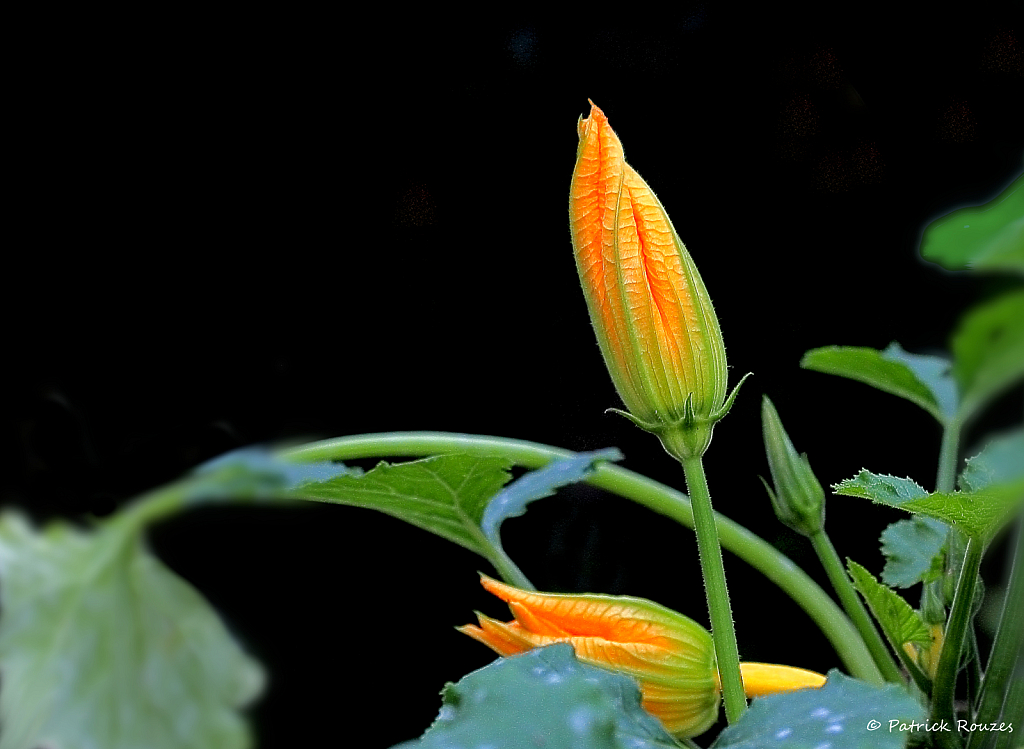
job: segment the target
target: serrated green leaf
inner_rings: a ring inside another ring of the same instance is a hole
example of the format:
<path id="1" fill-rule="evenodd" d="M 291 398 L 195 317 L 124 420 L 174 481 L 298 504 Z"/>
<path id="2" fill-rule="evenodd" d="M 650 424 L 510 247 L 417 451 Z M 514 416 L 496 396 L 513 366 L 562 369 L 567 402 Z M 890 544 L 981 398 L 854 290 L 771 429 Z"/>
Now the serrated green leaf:
<path id="1" fill-rule="evenodd" d="M 944 368 L 948 368 L 948 363 L 941 358 L 909 354 L 894 343 L 884 351 L 863 347 L 832 346 L 813 349 L 805 353 L 800 364 L 803 368 L 856 380 L 911 401 L 930 413 L 941 423 L 945 423 L 950 402 L 948 387 L 943 379 Z M 914 363 L 913 367 L 908 364 L 908 360 Z M 915 369 L 923 374 L 918 375 Z"/>
<path id="2" fill-rule="evenodd" d="M 975 308 L 968 312 L 961 321 L 951 343 L 954 359 L 953 373 L 959 385 L 961 396 L 961 411 L 964 419 L 978 412 L 992 399 L 1024 378 L 1024 288 L 1019 288 Z"/>
<path id="3" fill-rule="evenodd" d="M 919 582 L 932 582 L 943 575 L 943 548 L 947 538 L 948 526 L 940 521 L 927 517 L 916 517 L 911 519 L 897 521 L 887 527 L 880 537 L 882 554 L 886 557 L 886 563 L 881 576 L 884 583 L 892 587 L 907 588 Z"/>
<path id="4" fill-rule="evenodd" d="M 642 709 L 639 688 L 629 677 L 592 667 L 577 660 L 571 644 L 559 643 L 507 658 L 501 658 L 444 689 L 442 707 L 436 720 L 420 739 L 403 743 L 392 749 L 451 749 L 455 747 L 476 747 L 492 749 L 568 749 L 579 747 L 590 749 L 677 749 L 678 745 L 655 718 Z"/>
<path id="5" fill-rule="evenodd" d="M 820 688 L 758 698 L 736 723 L 724 729 L 711 747 L 715 749 L 902 749 L 911 735 L 908 729 L 899 730 L 899 724 L 923 723 L 926 717 L 924 709 L 900 687 L 892 684 L 879 688 L 846 676 L 834 669 L 828 672 L 826 684 Z"/>
<path id="6" fill-rule="evenodd" d="M 486 537 L 496 546 L 500 546 L 500 525 L 506 519 L 523 515 L 529 502 L 552 495 L 557 488 L 582 481 L 592 472 L 595 465 L 600 462 L 621 460 L 623 456 L 617 448 L 610 448 L 604 450 L 577 454 L 572 457 L 554 461 L 540 469 L 527 473 L 498 492 L 486 506 L 480 525 Z"/>
<path id="7" fill-rule="evenodd" d="M 921 617 L 899 594 L 879 582 L 865 568 L 848 558 L 847 565 L 854 585 L 864 598 L 869 608 L 893 647 L 899 651 L 905 643 L 931 644 L 931 636 Z"/>
<path id="8" fill-rule="evenodd" d="M 493 551 L 480 526 L 488 502 L 509 481 L 512 462 L 505 458 L 481 457 L 459 454 L 446 454 L 394 465 L 382 462 L 362 476 L 343 475 L 319 482 L 305 483 L 293 493 L 300 498 L 374 509 L 386 513 L 443 537 L 487 558 L 491 558 Z"/>
<path id="9" fill-rule="evenodd" d="M 875 502 L 936 519 L 958 527 L 968 536 L 987 542 L 1012 516 L 1015 509 L 1024 499 L 1024 477 L 1009 483 L 986 486 L 977 491 L 966 491 L 929 493 L 910 479 L 875 474 L 863 469 L 856 477 L 833 486 L 834 494 L 866 498 Z"/>
<path id="10" fill-rule="evenodd" d="M 923 257 L 948 269 L 1003 270 L 1024 274 L 1024 173 L 994 199 L 980 206 L 961 208 L 929 224 L 922 235 L 921 252 Z"/>
<path id="11" fill-rule="evenodd" d="M 250 731 L 239 711 L 260 693 L 264 679 L 260 665 L 243 653 L 209 604 L 190 586 L 170 571 L 142 546 L 136 527 L 111 519 L 89 533 L 60 523 L 37 533 L 22 517 L 10 512 L 0 517 L 0 671 L 3 677 L 0 686 L 0 749 L 34 749 L 41 747 L 124 749 L 180 749 L 197 746 L 239 749 L 253 745 Z"/>

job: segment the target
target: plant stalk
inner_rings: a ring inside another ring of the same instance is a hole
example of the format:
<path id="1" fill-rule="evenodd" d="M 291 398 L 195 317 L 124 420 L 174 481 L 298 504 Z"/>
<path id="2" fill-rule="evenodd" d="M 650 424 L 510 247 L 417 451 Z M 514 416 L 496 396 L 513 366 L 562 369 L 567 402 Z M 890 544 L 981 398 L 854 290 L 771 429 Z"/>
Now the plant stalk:
<path id="1" fill-rule="evenodd" d="M 846 612 L 859 632 L 881 673 L 888 682 L 903 684 L 904 680 L 900 670 L 855 589 L 833 545 L 823 529 L 810 536 L 811 543 L 821 562 Z"/>
<path id="2" fill-rule="evenodd" d="M 948 725 L 955 726 L 954 696 L 961 652 L 970 626 L 973 600 L 984 549 L 981 540 L 968 538 L 964 560 L 950 612 L 934 681 L 932 696 L 932 722 L 946 721 Z M 945 749 L 954 749 L 960 746 L 959 734 L 954 730 L 947 732 L 938 732 L 938 744 Z"/>
<path id="3" fill-rule="evenodd" d="M 700 455 L 681 460 L 690 495 L 701 566 L 705 587 L 712 633 L 727 720 L 731 725 L 740 719 L 747 706 L 739 664 L 738 648 L 715 517 Z"/>

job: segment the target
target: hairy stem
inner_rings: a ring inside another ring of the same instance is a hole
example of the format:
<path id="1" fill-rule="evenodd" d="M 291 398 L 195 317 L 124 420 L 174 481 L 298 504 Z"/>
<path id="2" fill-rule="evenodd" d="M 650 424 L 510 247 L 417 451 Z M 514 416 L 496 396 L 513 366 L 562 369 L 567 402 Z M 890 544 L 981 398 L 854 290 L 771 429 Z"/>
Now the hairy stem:
<path id="1" fill-rule="evenodd" d="M 846 612 L 859 632 L 880 671 L 887 681 L 900 684 L 904 682 L 901 672 L 851 582 L 834 547 L 823 529 L 809 537 L 813 546 Z"/>
<path id="2" fill-rule="evenodd" d="M 739 664 L 739 657 L 734 624 L 716 523 L 701 457 L 697 456 L 682 461 L 691 503 L 711 626 L 727 719 L 730 724 L 734 723 L 742 716 L 747 706 Z"/>

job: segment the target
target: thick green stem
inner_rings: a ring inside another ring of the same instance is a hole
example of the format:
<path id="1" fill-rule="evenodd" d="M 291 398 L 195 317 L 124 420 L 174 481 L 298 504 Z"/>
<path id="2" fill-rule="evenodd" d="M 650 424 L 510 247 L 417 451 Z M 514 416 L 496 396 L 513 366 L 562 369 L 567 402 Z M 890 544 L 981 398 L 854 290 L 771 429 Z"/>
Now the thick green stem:
<path id="1" fill-rule="evenodd" d="M 955 482 L 958 459 L 961 424 L 959 420 L 954 418 L 944 425 L 936 483 L 936 491 L 946 493 L 953 491 Z"/>
<path id="2" fill-rule="evenodd" d="M 869 652 L 855 629 L 838 605 L 805 573 L 787 557 L 761 538 L 738 524 L 716 513 L 715 519 L 722 546 L 761 572 L 801 606 L 830 641 L 851 675 L 877 685 L 885 683 Z M 412 457 L 455 452 L 479 455 L 505 457 L 526 468 L 540 468 L 555 459 L 574 455 L 571 451 L 525 441 L 485 436 L 435 432 L 396 432 L 348 436 L 299 446 L 283 451 L 284 456 L 295 461 L 340 460 L 405 456 Z M 694 523 L 691 505 L 686 495 L 646 477 L 609 463 L 598 466 L 587 480 L 588 484 L 635 501 L 692 529 Z"/>
<path id="3" fill-rule="evenodd" d="M 977 704 L 976 722 L 986 724 L 998 721 L 1024 638 L 1024 516 L 1018 521 L 1014 554 L 1009 581 L 997 630 L 992 645 Z M 967 745 L 971 749 L 981 746 L 983 736 L 972 733 Z"/>
<path id="4" fill-rule="evenodd" d="M 970 538 L 967 543 L 964 560 L 946 628 L 945 636 L 936 671 L 932 696 L 932 721 L 946 721 L 948 725 L 955 726 L 954 696 L 960 657 L 971 621 L 972 605 L 983 553 L 983 544 L 977 539 Z M 939 746 L 949 749 L 960 746 L 959 734 L 955 731 L 938 732 Z"/>
<path id="5" fill-rule="evenodd" d="M 697 456 L 681 460 L 690 495 L 698 546 L 719 673 L 727 719 L 730 724 L 734 723 L 742 716 L 747 706 L 739 665 L 739 657 L 734 624 L 716 523 L 701 457 Z"/>
<path id="6" fill-rule="evenodd" d="M 846 612 L 859 632 L 880 671 L 887 681 L 902 684 L 903 677 L 896 663 L 853 586 L 832 543 L 823 529 L 809 537 L 813 546 Z"/>

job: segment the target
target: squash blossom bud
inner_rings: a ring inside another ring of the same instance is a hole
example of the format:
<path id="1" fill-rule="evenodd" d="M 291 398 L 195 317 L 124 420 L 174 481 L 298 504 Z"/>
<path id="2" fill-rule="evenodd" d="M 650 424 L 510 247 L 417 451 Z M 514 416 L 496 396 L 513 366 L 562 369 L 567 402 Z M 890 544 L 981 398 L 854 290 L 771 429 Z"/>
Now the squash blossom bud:
<path id="1" fill-rule="evenodd" d="M 766 395 L 762 404 L 762 422 L 764 443 L 775 491 L 762 479 L 779 520 L 792 529 L 809 537 L 820 531 L 824 524 L 824 491 L 810 467 L 806 454 L 798 454 L 783 427 L 777 411 Z"/>
<path id="2" fill-rule="evenodd" d="M 624 160 L 622 146 L 602 111 L 591 102 L 590 116 L 578 122 L 579 143 L 569 200 L 570 226 L 577 267 L 597 339 L 612 380 L 629 413 L 620 412 L 641 427 L 658 435 L 669 452 L 678 458 L 701 455 L 709 444 L 714 423 L 725 415 L 736 393 L 727 399 L 727 368 L 724 344 L 712 303 L 699 273 L 660 201 L 638 173 Z"/>
<path id="3" fill-rule="evenodd" d="M 694 621 L 663 606 L 644 599 L 622 596 L 554 594 L 521 590 L 481 575 L 483 587 L 508 603 L 514 617 L 513 622 L 502 622 L 477 613 L 479 625 L 467 625 L 456 628 L 506 657 L 558 642 L 571 643 L 579 661 L 631 676 L 637 681 L 642 695 L 642 707 L 659 719 L 670 733 L 683 738 L 701 734 L 718 720 L 720 689 L 713 643 L 710 633 Z M 772 664 L 746 663 L 740 665 L 747 697 L 822 686 L 826 678 L 815 672 Z"/>

